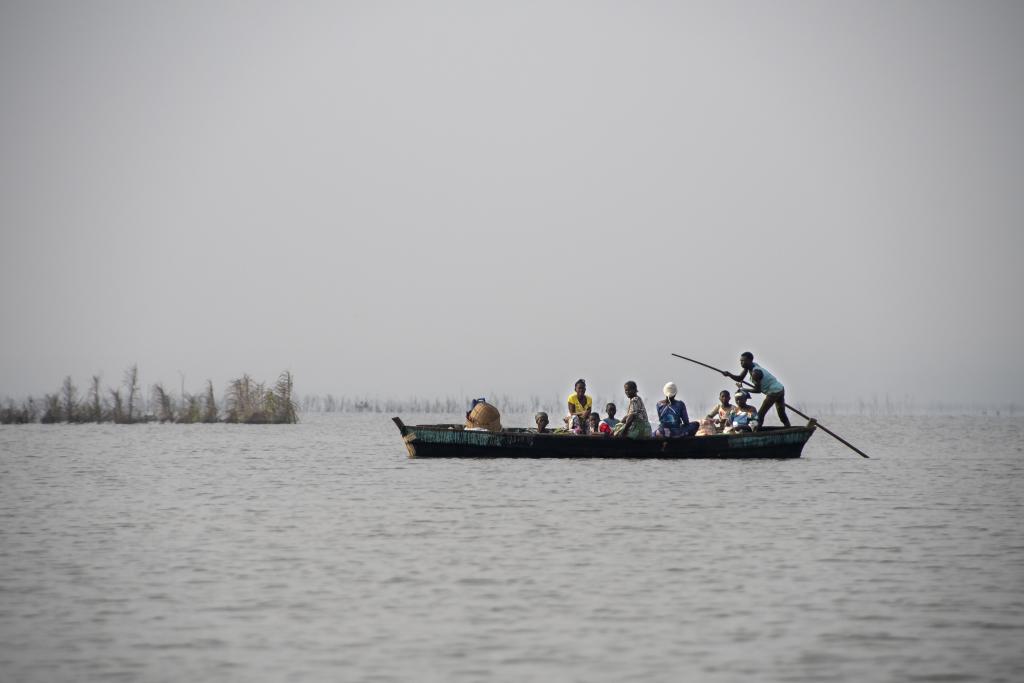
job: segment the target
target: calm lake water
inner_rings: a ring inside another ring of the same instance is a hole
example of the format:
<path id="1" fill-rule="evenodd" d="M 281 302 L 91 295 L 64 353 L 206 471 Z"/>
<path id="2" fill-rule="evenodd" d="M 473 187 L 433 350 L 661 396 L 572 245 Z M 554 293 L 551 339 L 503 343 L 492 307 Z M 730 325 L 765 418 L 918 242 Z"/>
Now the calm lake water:
<path id="1" fill-rule="evenodd" d="M 0 681 L 136 680 L 352 681 L 1021 681 L 1024 671 L 1024 419 L 902 418 L 866 424 L 856 418 L 832 418 L 825 423 L 874 456 L 864 461 L 819 430 L 796 462 L 410 460 L 387 415 L 314 415 L 295 426 L 168 425 L 0 427 Z M 452 421 L 457 417 L 408 415 L 406 423 Z"/>

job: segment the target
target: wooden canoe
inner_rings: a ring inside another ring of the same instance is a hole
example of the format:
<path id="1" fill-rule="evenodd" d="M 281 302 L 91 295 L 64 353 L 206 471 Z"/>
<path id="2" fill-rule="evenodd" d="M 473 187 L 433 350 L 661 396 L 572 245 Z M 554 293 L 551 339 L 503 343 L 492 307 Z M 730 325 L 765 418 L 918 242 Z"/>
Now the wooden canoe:
<path id="1" fill-rule="evenodd" d="M 800 457 L 802 448 L 815 430 L 815 424 L 798 427 L 767 427 L 757 432 L 683 438 L 638 440 L 600 436 L 586 436 L 563 434 L 541 434 L 525 429 L 507 429 L 500 432 L 465 430 L 462 425 L 444 424 L 406 426 L 398 416 L 394 418 L 410 457 L 475 458 L 507 457 L 518 458 L 604 458 L 733 459 L 767 458 L 780 459 Z"/>

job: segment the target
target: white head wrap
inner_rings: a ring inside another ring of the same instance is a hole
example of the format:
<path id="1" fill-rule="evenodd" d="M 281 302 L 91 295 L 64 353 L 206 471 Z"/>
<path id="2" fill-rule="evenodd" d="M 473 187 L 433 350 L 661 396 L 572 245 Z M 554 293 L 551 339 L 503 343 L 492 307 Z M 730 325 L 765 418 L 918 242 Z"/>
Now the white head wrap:
<path id="1" fill-rule="evenodd" d="M 663 392 L 666 398 L 671 398 L 677 395 L 677 385 L 673 382 L 667 382 L 663 388 Z"/>

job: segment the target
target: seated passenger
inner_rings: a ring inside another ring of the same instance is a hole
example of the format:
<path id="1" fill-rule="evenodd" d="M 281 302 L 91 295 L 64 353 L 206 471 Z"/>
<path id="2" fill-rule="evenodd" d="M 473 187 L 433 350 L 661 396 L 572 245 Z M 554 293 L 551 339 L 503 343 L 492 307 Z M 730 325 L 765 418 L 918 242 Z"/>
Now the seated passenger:
<path id="1" fill-rule="evenodd" d="M 593 403 L 592 397 L 586 394 L 586 382 L 582 379 L 578 379 L 575 384 L 575 392 L 568 397 L 568 414 L 570 417 L 575 415 L 579 417 L 581 421 L 585 421 L 592 411 Z"/>
<path id="2" fill-rule="evenodd" d="M 737 390 L 734 395 L 736 402 L 735 409 L 730 419 L 729 425 L 724 429 L 724 433 L 747 432 L 752 431 L 757 425 L 757 410 L 746 402 L 750 397 L 749 393 L 744 390 Z"/>
<path id="3" fill-rule="evenodd" d="M 500 414 L 496 407 L 486 402 L 485 398 L 473 399 L 471 410 L 467 412 L 466 417 L 465 429 L 469 430 L 498 432 L 502 430 L 502 426 L 500 422 Z"/>
<path id="4" fill-rule="evenodd" d="M 614 403 L 608 403 L 606 406 L 606 411 L 607 417 L 601 421 L 600 432 L 606 434 L 611 434 L 619 421 L 614 417 L 617 409 Z"/>
<path id="5" fill-rule="evenodd" d="M 546 434 L 552 432 L 548 429 L 549 419 L 546 412 L 541 411 L 541 412 L 536 413 L 535 417 L 536 429 L 537 433 Z"/>
<path id="6" fill-rule="evenodd" d="M 598 413 L 592 412 L 589 416 L 586 422 L 586 433 L 589 435 L 601 435 L 600 427 L 601 423 Z"/>
<path id="7" fill-rule="evenodd" d="M 675 438 L 695 435 L 700 426 L 698 422 L 690 422 L 685 405 L 682 401 L 676 400 L 677 386 L 670 381 L 663 388 L 665 399 L 657 403 L 657 408 L 660 425 L 654 433 L 654 437 Z"/>
<path id="8" fill-rule="evenodd" d="M 715 428 L 717 433 L 721 433 L 725 428 L 731 424 L 732 415 L 735 411 L 735 406 L 730 403 L 730 392 L 727 390 L 722 390 L 719 395 L 719 404 L 709 412 L 706 417 L 713 420 Z"/>
<path id="9" fill-rule="evenodd" d="M 629 401 L 625 418 L 617 424 L 613 431 L 613 437 L 625 437 L 635 439 L 646 439 L 651 438 L 651 429 L 649 419 L 643 401 L 638 395 L 638 390 L 635 381 L 627 381 L 624 386 L 624 392 Z"/>

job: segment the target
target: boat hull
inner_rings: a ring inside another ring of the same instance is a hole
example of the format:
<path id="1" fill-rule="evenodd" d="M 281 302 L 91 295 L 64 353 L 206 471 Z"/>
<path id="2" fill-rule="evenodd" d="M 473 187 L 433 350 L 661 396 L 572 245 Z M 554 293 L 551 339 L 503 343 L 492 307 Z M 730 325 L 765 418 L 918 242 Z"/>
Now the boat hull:
<path id="1" fill-rule="evenodd" d="M 767 428 L 759 432 L 670 439 L 634 439 L 556 434 L 541 434 L 528 430 L 507 430 L 495 433 L 467 430 L 458 425 L 423 425 L 407 426 L 396 416 L 393 420 L 401 433 L 410 457 L 419 458 L 439 457 L 444 458 L 652 458 L 675 459 L 749 459 L 753 458 L 788 459 L 800 457 L 803 446 L 816 429 L 813 424 L 807 427 Z"/>

